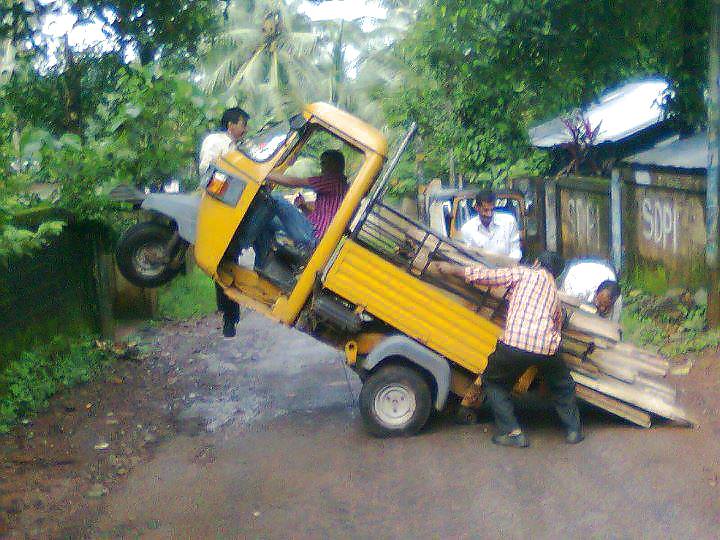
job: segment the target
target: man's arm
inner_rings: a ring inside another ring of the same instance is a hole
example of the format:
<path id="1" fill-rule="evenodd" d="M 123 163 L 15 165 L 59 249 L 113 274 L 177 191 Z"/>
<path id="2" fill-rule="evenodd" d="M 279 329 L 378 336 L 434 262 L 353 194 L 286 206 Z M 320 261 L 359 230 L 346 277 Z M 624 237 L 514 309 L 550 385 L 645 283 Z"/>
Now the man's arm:
<path id="1" fill-rule="evenodd" d="M 442 275 L 451 276 L 465 279 L 469 283 L 476 285 L 493 287 L 500 286 L 508 287 L 515 283 L 519 278 L 520 271 L 519 267 L 492 269 L 479 266 L 472 267 L 472 266 L 465 267 L 451 263 L 434 263 L 434 268 Z"/>
<path id="2" fill-rule="evenodd" d="M 428 267 L 434 269 L 438 273 L 445 276 L 449 276 L 461 278 L 465 278 L 465 267 L 460 265 L 448 262 L 434 262 Z"/>
<path id="3" fill-rule="evenodd" d="M 512 217 L 511 227 L 510 227 L 508 240 L 509 246 L 509 251 L 508 256 L 518 262 L 522 257 L 522 253 L 520 243 L 520 237 L 519 230 L 516 219 Z"/>
<path id="4" fill-rule="evenodd" d="M 281 174 L 269 173 L 266 178 L 270 181 L 277 184 L 288 187 L 310 187 L 310 180 L 307 178 L 301 178 L 282 175 Z"/>
<path id="5" fill-rule="evenodd" d="M 475 239 L 475 235 L 473 235 L 473 230 L 477 233 L 477 219 L 469 219 L 460 229 L 460 240 L 469 245 L 474 246 L 476 245 Z"/>

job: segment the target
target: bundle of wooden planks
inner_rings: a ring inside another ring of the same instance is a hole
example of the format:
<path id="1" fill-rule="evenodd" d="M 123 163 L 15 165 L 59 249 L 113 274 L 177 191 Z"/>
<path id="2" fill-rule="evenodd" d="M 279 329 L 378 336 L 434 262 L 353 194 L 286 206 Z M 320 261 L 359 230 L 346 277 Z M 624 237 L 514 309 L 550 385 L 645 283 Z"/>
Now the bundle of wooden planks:
<path id="1" fill-rule="evenodd" d="M 664 380 L 669 370 L 668 360 L 628 344 L 619 341 L 619 327 L 597 316 L 584 313 L 574 310 L 563 332 L 559 354 L 571 370 L 579 397 L 590 403 L 644 427 L 650 427 L 652 414 L 689 425 L 694 423 L 688 413 L 676 403 L 676 390 Z"/>
<path id="2" fill-rule="evenodd" d="M 688 426 L 694 423 L 689 414 L 676 403 L 676 390 L 664 380 L 669 372 L 669 364 L 666 359 L 622 341 L 619 325 L 586 311 L 588 307 L 573 297 L 560 294 L 566 316 L 559 353 L 561 358 L 568 366 L 576 383 L 578 398 L 644 427 L 650 427 L 653 414 Z M 429 230 L 382 206 L 370 218 L 378 228 L 391 229 L 392 238 L 405 238 L 394 254 L 406 259 L 409 270 L 420 278 L 435 284 L 464 305 L 500 326 L 505 324 L 507 290 L 501 288 L 476 288 L 468 285 L 462 280 L 441 276 L 435 267 L 435 261 L 447 261 L 462 265 L 480 265 L 494 267 L 515 265 L 515 261 L 468 248 L 434 234 Z"/>

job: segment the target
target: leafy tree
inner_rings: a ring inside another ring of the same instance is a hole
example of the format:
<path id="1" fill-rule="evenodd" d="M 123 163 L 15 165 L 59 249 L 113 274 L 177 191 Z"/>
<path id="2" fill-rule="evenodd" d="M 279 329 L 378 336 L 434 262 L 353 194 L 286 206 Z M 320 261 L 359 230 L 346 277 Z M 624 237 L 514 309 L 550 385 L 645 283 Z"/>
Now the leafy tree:
<path id="1" fill-rule="evenodd" d="M 62 222 L 55 220 L 45 222 L 36 230 L 31 230 L 13 225 L 13 209 L 20 207 L 22 203 L 21 194 L 30 182 L 30 175 L 23 171 L 23 162 L 19 149 L 19 141 L 16 120 L 12 113 L 5 107 L 1 107 L 0 112 L 0 266 L 5 266 L 11 258 L 44 245 L 49 238 L 59 233 L 63 226 Z"/>
<path id="2" fill-rule="evenodd" d="M 355 114 L 378 127 L 385 127 L 386 120 L 382 105 L 382 97 L 392 87 L 402 85 L 402 80 L 397 77 L 398 66 L 396 59 L 391 53 L 391 45 L 398 40 L 415 20 L 420 0 L 387 0 L 379 3 L 387 10 L 385 17 L 379 19 L 363 17 L 352 20 L 337 20 L 315 21 L 313 26 L 319 31 L 322 46 L 319 61 L 319 68 L 328 81 L 329 101 Z"/>
<path id="3" fill-rule="evenodd" d="M 13 74 L 4 86 L 4 94 L 7 104 L 15 114 L 21 127 L 27 125 L 42 127 L 58 137 L 66 132 L 81 134 L 107 92 L 115 88 L 118 73 L 124 72 L 125 66 L 115 55 L 96 56 L 91 53 L 73 53 L 68 62 L 61 58 L 59 62 L 41 73 L 33 66 L 32 58 L 21 58 Z"/>
<path id="4" fill-rule="evenodd" d="M 255 116 L 270 114 L 279 118 L 297 110 L 300 105 L 318 97 L 318 82 L 323 80 L 315 62 L 318 40 L 307 17 L 297 12 L 298 1 L 285 2 L 280 0 L 259 0 L 255 2 L 232 2 L 226 11 L 227 20 L 208 47 L 203 62 L 203 83 L 208 92 L 222 94 L 230 105 L 240 102 Z"/>
<path id="5" fill-rule="evenodd" d="M 121 58 L 136 57 L 143 66 L 156 60 L 176 56 L 192 58 L 197 52 L 197 48 L 202 39 L 214 31 L 218 17 L 218 8 L 223 6 L 224 2 L 213 0 L 187 0 L 180 2 L 172 0 L 156 0 L 149 2 L 137 0 L 55 0 L 55 6 L 67 4 L 78 17 L 80 23 L 91 20 L 98 20 L 102 22 L 109 42 Z"/>
<path id="6" fill-rule="evenodd" d="M 707 0 L 693 0 L 671 3 L 654 0 L 622 0 L 615 2 L 578 2 L 574 0 L 436 0 L 426 3 L 417 23 L 394 51 L 405 66 L 401 75 L 405 84 L 386 99 L 386 110 L 396 124 L 415 117 L 420 122 L 431 167 L 447 170 L 450 155 L 462 170 L 476 172 L 506 169 L 519 162 L 538 163 L 527 147 L 527 126 L 596 97 L 600 91 L 632 76 L 658 73 L 672 78 L 676 95 L 669 99 L 670 111 L 680 123 L 696 123 L 704 114 L 700 89 L 704 87 L 706 24 Z"/>
<path id="7" fill-rule="evenodd" d="M 73 133 L 53 134 L 44 126 L 38 127 L 28 123 L 21 125 L 13 111 L 6 104 L 0 119 L 0 258 L 17 254 L 42 245 L 50 235 L 59 231 L 60 224 L 56 222 L 45 223 L 35 232 L 11 227 L 12 214 L 19 208 L 40 202 L 29 194 L 29 186 L 40 185 L 53 191 L 45 201 L 72 214 L 75 220 L 113 224 L 112 205 L 107 197 L 108 190 L 120 183 L 133 184 L 142 187 L 163 183 L 171 177 L 191 186 L 195 183 L 195 158 L 197 142 L 209 126 L 207 118 L 218 114 L 211 101 L 185 77 L 138 66 L 126 66 L 117 71 L 115 85 L 102 95 L 94 112 L 86 121 L 87 126 L 81 136 Z"/>

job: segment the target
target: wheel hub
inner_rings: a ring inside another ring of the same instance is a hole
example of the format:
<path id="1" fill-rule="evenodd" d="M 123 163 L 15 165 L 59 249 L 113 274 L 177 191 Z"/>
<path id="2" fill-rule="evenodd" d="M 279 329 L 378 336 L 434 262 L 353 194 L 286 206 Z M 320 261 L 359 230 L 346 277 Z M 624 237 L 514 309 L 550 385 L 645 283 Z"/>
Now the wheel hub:
<path id="1" fill-rule="evenodd" d="M 156 276 L 162 273 L 165 265 L 165 253 L 164 246 L 158 243 L 145 245 L 135 251 L 133 258 L 133 262 L 138 272 L 146 276 Z"/>
<path id="2" fill-rule="evenodd" d="M 387 427 L 398 428 L 403 426 L 411 420 L 416 409 L 416 403 L 414 393 L 405 385 L 397 383 L 384 386 L 376 395 L 374 402 L 374 407 L 379 421 Z"/>

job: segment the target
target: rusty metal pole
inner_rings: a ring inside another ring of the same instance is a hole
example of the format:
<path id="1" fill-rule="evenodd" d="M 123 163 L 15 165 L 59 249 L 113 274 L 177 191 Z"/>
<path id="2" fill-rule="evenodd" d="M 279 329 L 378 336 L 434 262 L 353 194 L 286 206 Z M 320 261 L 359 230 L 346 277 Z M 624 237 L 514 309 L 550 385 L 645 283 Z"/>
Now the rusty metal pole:
<path id="1" fill-rule="evenodd" d="M 711 327 L 720 327 L 720 279 L 718 251 L 719 201 L 720 169 L 718 168 L 720 155 L 720 149 L 718 138 L 720 115 L 720 94 L 718 86 L 720 82 L 720 0 L 712 0 L 711 7 L 711 19 L 709 43 L 709 51 L 708 88 L 709 92 L 708 111 L 708 161 L 706 187 L 706 231 L 707 235 L 706 254 L 706 260 L 709 271 L 708 307 L 707 316 L 708 322 Z"/>

